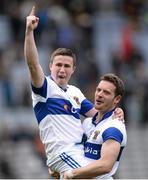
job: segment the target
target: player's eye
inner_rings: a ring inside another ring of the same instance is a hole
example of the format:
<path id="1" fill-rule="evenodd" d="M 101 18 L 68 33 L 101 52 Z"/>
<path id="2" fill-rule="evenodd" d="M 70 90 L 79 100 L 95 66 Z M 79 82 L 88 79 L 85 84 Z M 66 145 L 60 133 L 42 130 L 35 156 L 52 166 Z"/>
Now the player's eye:
<path id="1" fill-rule="evenodd" d="M 72 67 L 68 64 L 65 64 L 66 69 L 67 68 Z"/>
<path id="2" fill-rule="evenodd" d="M 60 63 L 56 64 L 56 66 L 61 67 L 62 65 L 63 64 Z"/>

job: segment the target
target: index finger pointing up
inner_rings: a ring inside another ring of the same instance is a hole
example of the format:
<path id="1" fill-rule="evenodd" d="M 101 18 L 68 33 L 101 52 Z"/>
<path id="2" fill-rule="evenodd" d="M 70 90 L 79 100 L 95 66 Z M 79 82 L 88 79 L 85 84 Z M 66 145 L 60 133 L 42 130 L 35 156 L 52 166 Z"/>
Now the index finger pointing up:
<path id="1" fill-rule="evenodd" d="M 29 15 L 30 16 L 35 15 L 35 6 L 33 6 L 31 11 Z"/>

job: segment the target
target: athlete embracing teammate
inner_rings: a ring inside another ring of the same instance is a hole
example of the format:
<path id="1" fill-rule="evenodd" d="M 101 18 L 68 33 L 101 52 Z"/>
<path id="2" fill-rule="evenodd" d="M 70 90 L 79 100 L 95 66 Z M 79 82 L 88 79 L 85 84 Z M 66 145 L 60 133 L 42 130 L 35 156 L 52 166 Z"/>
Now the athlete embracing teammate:
<path id="1" fill-rule="evenodd" d="M 70 169 L 72 169 L 87 165 L 90 161 L 84 156 L 83 145 L 82 143 L 84 135 L 84 130 L 81 123 L 80 116 L 81 115 L 88 117 L 93 117 L 97 112 L 92 103 L 88 100 L 85 97 L 80 90 L 76 87 L 68 84 L 69 81 L 76 68 L 76 57 L 74 53 L 69 49 L 63 48 L 59 48 L 52 53 L 50 59 L 49 67 L 50 71 L 50 76 L 45 76 L 42 68 L 39 62 L 39 57 L 34 37 L 34 30 L 38 27 L 39 18 L 35 16 L 35 7 L 33 7 L 29 15 L 26 19 L 26 27 L 24 49 L 25 58 L 29 69 L 32 89 L 32 98 L 33 106 L 36 118 L 38 122 L 40 133 L 40 137 L 43 144 L 44 144 L 47 158 L 47 166 L 52 170 L 57 172 L 62 173 Z M 118 109 L 115 116 L 120 118 L 123 114 L 122 110 Z"/>

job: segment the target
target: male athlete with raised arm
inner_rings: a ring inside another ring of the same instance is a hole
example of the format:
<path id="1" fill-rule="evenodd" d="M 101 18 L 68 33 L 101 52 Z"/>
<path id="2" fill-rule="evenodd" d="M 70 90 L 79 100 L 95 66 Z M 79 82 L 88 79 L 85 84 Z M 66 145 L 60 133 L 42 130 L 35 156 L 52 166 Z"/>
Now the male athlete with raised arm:
<path id="1" fill-rule="evenodd" d="M 68 84 L 71 77 L 75 70 L 76 64 L 76 58 L 74 53 L 69 49 L 63 48 L 59 48 L 52 53 L 50 60 L 49 67 L 51 74 L 50 76 L 45 76 L 42 68 L 39 62 L 39 57 L 34 37 L 34 30 L 38 27 L 39 18 L 35 14 L 35 7 L 33 7 L 29 15 L 26 19 L 26 27 L 24 49 L 25 58 L 29 69 L 32 88 L 32 96 L 33 106 L 36 118 L 38 122 L 40 133 L 40 137 L 43 144 L 44 144 L 47 158 L 47 165 L 53 170 L 60 172 L 64 172 L 70 168 L 74 168 L 86 165 L 86 160 L 80 162 L 81 156 L 85 156 L 83 152 L 77 156 L 77 152 L 83 149 L 82 143 L 84 131 L 80 119 L 80 114 L 89 117 L 93 117 L 97 112 L 92 103 L 88 100 L 85 97 L 80 90 L 76 87 Z M 116 116 L 118 117 L 123 116 L 123 112 L 120 108 Z"/>

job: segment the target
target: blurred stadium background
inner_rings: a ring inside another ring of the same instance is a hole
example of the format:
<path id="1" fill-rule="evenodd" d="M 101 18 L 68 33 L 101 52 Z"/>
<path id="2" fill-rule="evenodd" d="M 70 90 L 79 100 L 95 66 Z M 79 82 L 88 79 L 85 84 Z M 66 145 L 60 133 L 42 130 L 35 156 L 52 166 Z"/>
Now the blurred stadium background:
<path id="1" fill-rule="evenodd" d="M 35 34 L 40 57 L 40 61 L 45 72 L 48 74 L 49 53 L 57 47 L 68 47 L 74 50 L 77 55 L 78 62 L 77 63 L 78 68 L 71 82 L 80 87 L 86 96 L 93 101 L 93 96 L 98 77 L 102 74 L 108 72 L 113 72 L 122 77 L 126 85 L 126 94 L 121 105 L 125 112 L 126 122 L 128 134 L 128 144 L 123 155 L 119 170 L 115 177 L 122 179 L 141 179 L 148 178 L 148 103 L 148 6 L 148 0 L 35 0 L 15 0 L 11 1 L 7 0 L 1 0 L 0 3 L 0 179 L 24 179 L 26 178 L 45 179 L 49 178 L 45 161 L 44 150 L 38 136 L 38 129 L 31 105 L 30 86 L 27 67 L 25 63 L 23 52 L 23 47 L 25 28 L 25 18 L 30 11 L 33 4 L 37 4 L 37 16 L 41 19 Z"/>

